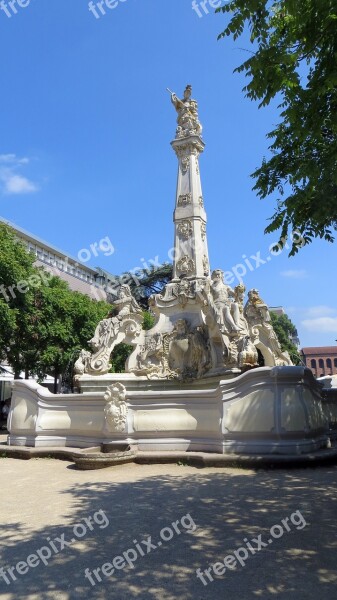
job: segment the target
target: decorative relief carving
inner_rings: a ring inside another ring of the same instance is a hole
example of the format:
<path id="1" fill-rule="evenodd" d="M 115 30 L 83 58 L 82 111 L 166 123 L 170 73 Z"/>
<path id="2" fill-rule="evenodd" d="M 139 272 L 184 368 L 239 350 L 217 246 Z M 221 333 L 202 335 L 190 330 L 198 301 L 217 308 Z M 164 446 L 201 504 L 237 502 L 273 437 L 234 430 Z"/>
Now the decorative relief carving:
<path id="1" fill-rule="evenodd" d="M 162 334 L 156 334 L 148 338 L 137 357 L 137 368 L 133 371 L 138 375 L 145 375 L 150 379 L 166 378 L 170 379 L 189 380 L 202 377 L 206 371 L 210 369 L 211 361 L 210 344 L 207 329 L 203 324 L 192 329 L 189 323 L 184 319 L 179 319 L 175 322 L 173 330 L 169 333 Z"/>
<path id="2" fill-rule="evenodd" d="M 209 273 L 209 261 L 206 255 L 204 255 L 203 258 L 203 268 L 205 275 L 208 275 Z"/>
<path id="3" fill-rule="evenodd" d="M 186 206 L 191 204 L 192 202 L 192 195 L 191 193 L 187 193 L 187 194 L 180 195 L 178 198 L 178 207 L 186 207 Z"/>
<path id="4" fill-rule="evenodd" d="M 195 270 L 195 261 L 186 255 L 179 259 L 176 266 L 179 273 L 183 273 L 187 275 L 193 273 Z"/>
<path id="5" fill-rule="evenodd" d="M 201 237 L 203 241 L 205 240 L 206 236 L 206 225 L 207 224 L 203 223 L 201 225 Z"/>
<path id="6" fill-rule="evenodd" d="M 128 409 L 126 402 L 126 388 L 121 383 L 117 382 L 108 387 L 103 399 L 107 402 L 104 410 L 104 414 L 109 431 L 124 432 L 126 426 Z"/>
<path id="7" fill-rule="evenodd" d="M 194 285 L 189 281 L 183 278 L 179 283 L 174 286 L 173 291 L 174 296 L 178 298 L 179 304 L 183 307 L 186 305 L 189 299 L 195 299 L 195 294 Z"/>
<path id="8" fill-rule="evenodd" d="M 199 199 L 199 206 L 202 208 L 204 208 L 204 201 L 202 196 L 200 196 Z"/>
<path id="9" fill-rule="evenodd" d="M 180 236 L 181 237 L 186 240 L 192 236 L 193 230 L 192 221 L 190 220 L 185 220 L 180 222 L 179 222 L 177 226 L 177 230 Z"/>
<path id="10" fill-rule="evenodd" d="M 110 365 L 109 360 L 115 345 L 124 341 L 131 344 L 135 343 L 142 330 L 142 323 L 143 319 L 142 310 L 132 295 L 128 285 L 124 284 L 120 287 L 117 299 L 114 302 L 114 309 L 106 319 L 104 319 L 97 325 L 94 336 L 89 342 L 93 352 L 82 351 L 78 360 L 75 365 L 74 371 L 75 375 L 82 375 L 86 373 L 94 375 L 101 375 L 109 372 Z"/>
<path id="11" fill-rule="evenodd" d="M 182 173 L 184 174 L 188 171 L 190 164 L 190 156 L 186 156 L 181 159 L 181 163 Z"/>
<path id="12" fill-rule="evenodd" d="M 189 141 L 185 143 L 181 142 L 177 143 L 173 143 L 174 149 L 179 159 L 181 159 L 188 156 L 189 157 L 193 155 L 198 159 L 199 155 L 203 152 L 204 146 L 196 140 L 192 140 L 194 141 Z"/>
<path id="13" fill-rule="evenodd" d="M 178 319 L 175 324 L 173 331 L 170 335 L 169 352 L 169 363 L 170 369 L 176 373 L 179 379 L 186 380 L 200 378 L 210 368 L 211 360 L 209 339 L 207 329 L 204 325 L 191 329 L 187 320 L 183 319 Z"/>

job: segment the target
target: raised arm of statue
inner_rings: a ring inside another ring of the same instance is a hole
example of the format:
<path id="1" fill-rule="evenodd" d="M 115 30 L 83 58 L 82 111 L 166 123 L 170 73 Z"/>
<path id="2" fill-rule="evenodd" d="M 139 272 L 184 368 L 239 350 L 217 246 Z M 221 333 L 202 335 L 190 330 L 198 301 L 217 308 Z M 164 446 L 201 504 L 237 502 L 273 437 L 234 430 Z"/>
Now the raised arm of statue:
<path id="1" fill-rule="evenodd" d="M 179 99 L 175 93 L 171 92 L 171 101 L 174 106 L 179 113 L 179 111 L 180 109 L 184 107 L 184 106 L 183 102 Z"/>

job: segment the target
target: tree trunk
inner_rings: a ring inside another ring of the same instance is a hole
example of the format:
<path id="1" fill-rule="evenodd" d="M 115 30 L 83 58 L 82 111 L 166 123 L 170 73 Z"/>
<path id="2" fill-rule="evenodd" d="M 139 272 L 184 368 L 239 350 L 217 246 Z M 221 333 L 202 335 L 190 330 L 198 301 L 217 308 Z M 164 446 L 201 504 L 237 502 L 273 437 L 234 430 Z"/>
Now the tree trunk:
<path id="1" fill-rule="evenodd" d="M 55 369 L 54 380 L 54 394 L 57 394 L 58 392 L 58 373 Z"/>

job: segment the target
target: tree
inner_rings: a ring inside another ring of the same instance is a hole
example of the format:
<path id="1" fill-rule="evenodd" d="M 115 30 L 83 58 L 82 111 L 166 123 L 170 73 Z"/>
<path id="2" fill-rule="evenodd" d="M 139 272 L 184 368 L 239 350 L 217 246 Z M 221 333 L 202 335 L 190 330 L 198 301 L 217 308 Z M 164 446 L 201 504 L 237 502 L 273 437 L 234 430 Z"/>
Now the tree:
<path id="1" fill-rule="evenodd" d="M 254 189 L 262 200 L 274 192 L 279 192 L 276 211 L 271 218 L 265 233 L 280 230 L 280 239 L 285 238 L 291 228 L 299 232 L 307 244 L 317 237 L 333 242 L 337 223 L 337 0 L 232 0 L 216 11 L 225 13 L 229 18 L 226 28 L 218 37 L 232 36 L 236 41 L 248 27 L 252 46 L 251 56 L 235 70 L 244 73 L 250 79 L 244 90 L 248 98 L 259 101 L 259 108 L 268 105 L 274 97 L 278 99 L 281 119 L 277 127 L 266 136 L 272 141 L 270 148 L 272 156 L 268 160 L 264 159 L 252 175 L 255 179 Z M 295 254 L 300 246 L 294 240 L 290 254 Z"/>
<path id="2" fill-rule="evenodd" d="M 0 299 L 0 361 L 4 361 L 6 358 L 6 349 L 8 345 L 13 331 L 15 327 L 15 316 L 13 312 L 9 308 L 7 304 L 4 300 Z"/>
<path id="3" fill-rule="evenodd" d="M 161 292 L 165 285 L 171 281 L 173 273 L 173 266 L 169 263 L 165 263 L 159 266 L 152 266 L 148 269 L 143 269 L 138 272 L 136 278 L 130 280 L 130 288 L 132 293 L 138 302 L 143 308 L 147 309 L 150 295 Z"/>
<path id="4" fill-rule="evenodd" d="M 57 383 L 61 375 L 72 372 L 71 368 L 81 349 L 88 349 L 88 340 L 92 338 L 98 322 L 107 316 L 111 306 L 104 302 L 98 302 L 91 300 L 88 296 L 70 290 L 67 283 L 57 277 L 52 277 L 46 285 L 36 290 L 34 299 L 36 311 L 32 331 L 32 336 L 35 340 L 35 352 L 33 358 L 29 352 L 24 353 L 24 357 L 30 364 L 26 366 L 31 374 L 36 374 L 41 379 L 47 374 L 54 376 L 54 392 L 57 392 Z"/>
<path id="5" fill-rule="evenodd" d="M 87 342 L 93 335 L 98 322 L 106 316 L 111 309 L 110 305 L 104 302 L 97 302 L 84 295 L 70 290 L 66 282 L 48 273 L 43 269 L 34 267 L 35 256 L 28 253 L 24 245 L 16 240 L 14 232 L 6 225 L 0 224 L 0 245 L 1 249 L 0 270 L 0 291 L 2 295 L 0 299 L 0 356 L 2 360 L 6 359 L 14 371 L 16 379 L 23 370 L 27 379 L 31 375 L 36 375 L 41 379 L 47 374 L 53 375 L 55 380 L 55 391 L 58 378 L 66 371 L 69 364 L 82 348 L 88 348 Z"/>
<path id="6" fill-rule="evenodd" d="M 282 351 L 288 351 L 292 361 L 295 365 L 299 365 L 301 362 L 301 358 L 298 350 L 296 346 L 292 341 L 292 337 L 297 335 L 297 331 L 295 326 L 286 314 L 278 315 L 271 311 L 270 313 L 271 317 L 272 325 L 277 336 L 279 342 L 281 346 Z"/>
<path id="7" fill-rule="evenodd" d="M 29 284 L 36 271 L 33 266 L 34 257 L 27 252 L 25 246 L 16 240 L 14 232 L 11 228 L 0 222 L 0 245 L 1 249 L 0 268 L 0 355 L 2 360 L 7 359 L 14 370 L 16 378 L 18 377 L 23 367 L 20 355 L 20 346 L 24 341 L 22 336 L 27 316 L 32 309 L 32 295 Z"/>

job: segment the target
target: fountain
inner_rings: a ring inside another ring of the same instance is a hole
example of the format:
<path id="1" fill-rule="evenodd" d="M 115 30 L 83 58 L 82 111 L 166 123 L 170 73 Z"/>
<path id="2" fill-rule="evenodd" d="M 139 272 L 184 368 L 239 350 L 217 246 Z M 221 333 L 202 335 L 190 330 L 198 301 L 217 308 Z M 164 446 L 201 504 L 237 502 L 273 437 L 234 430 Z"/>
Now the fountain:
<path id="1" fill-rule="evenodd" d="M 110 448 L 128 447 L 130 452 L 208 452 L 220 454 L 290 456 L 316 452 L 328 446 L 329 440 L 320 387 L 309 369 L 293 366 L 288 354 L 282 351 L 272 326 L 268 308 L 256 289 L 250 290 L 245 304 L 245 287 L 241 283 L 233 289 L 225 283 L 223 270 L 210 270 L 207 240 L 207 221 L 201 183 L 199 158 L 205 147 L 196 101 L 191 97 L 191 86 L 187 86 L 182 99 L 171 92 L 171 101 L 177 112 L 177 131 L 172 146 L 178 160 L 178 177 L 174 216 L 175 242 L 172 281 L 167 284 L 162 293 L 153 295 L 149 303 L 156 322 L 148 332 L 142 329 L 142 311 L 126 285 L 121 285 L 113 314 L 100 322 L 90 343 L 92 351 L 83 350 L 75 364 L 75 384 L 78 394 L 53 395 L 34 382 L 18 381 L 14 383 L 7 444 L 43 447 L 64 446 L 87 448 L 108 444 Z M 127 362 L 125 373 L 110 373 L 110 357 L 115 346 L 122 342 L 132 345 L 133 350 Z M 259 367 L 259 354 L 263 357 L 265 367 Z"/>

